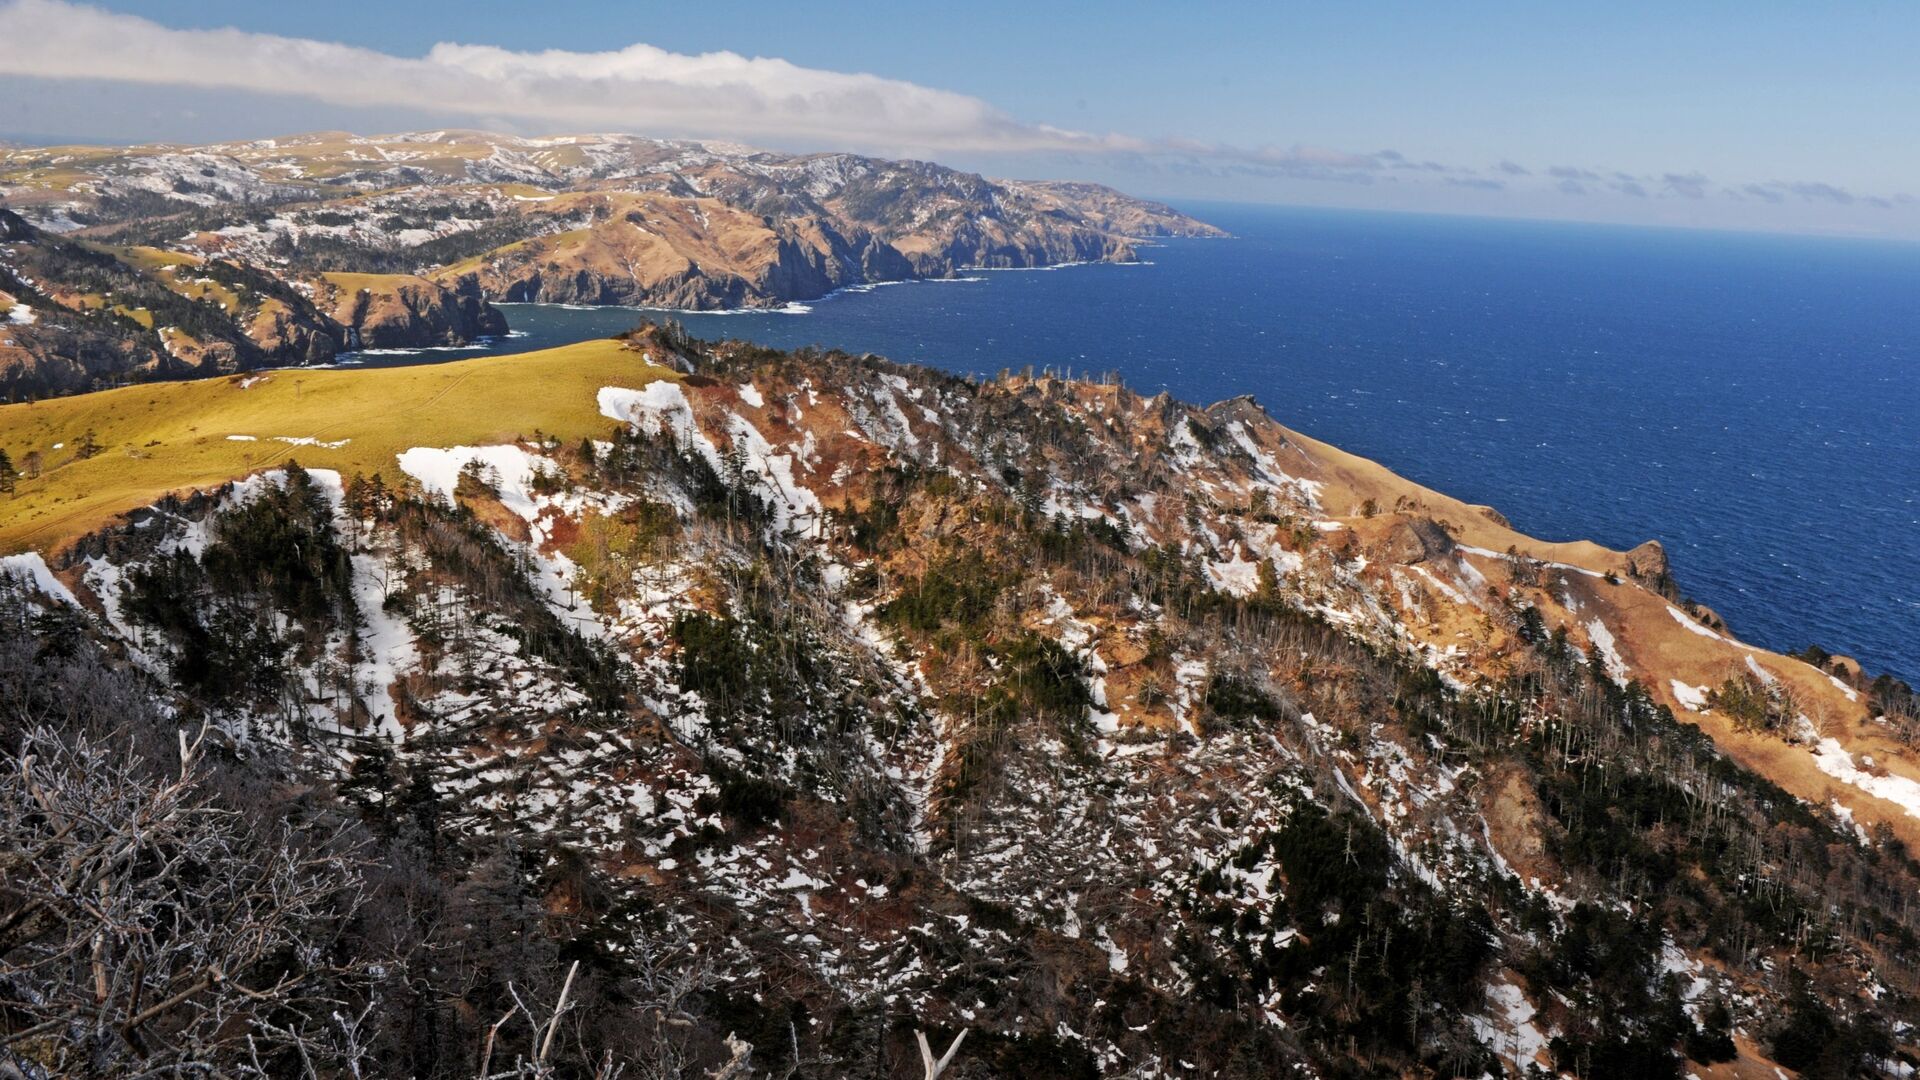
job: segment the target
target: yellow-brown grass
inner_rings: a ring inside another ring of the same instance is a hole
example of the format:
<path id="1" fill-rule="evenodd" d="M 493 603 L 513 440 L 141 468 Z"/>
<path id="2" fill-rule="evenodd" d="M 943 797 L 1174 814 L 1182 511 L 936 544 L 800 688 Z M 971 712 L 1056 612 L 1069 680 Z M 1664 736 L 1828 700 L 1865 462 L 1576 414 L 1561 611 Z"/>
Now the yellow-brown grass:
<path id="1" fill-rule="evenodd" d="M 44 474 L 36 479 L 21 478 L 15 496 L 0 495 L 0 552 L 58 549 L 134 508 L 148 505 L 170 492 L 210 487 L 295 458 L 304 465 L 399 478 L 395 455 L 410 447 L 500 443 L 541 431 L 569 441 L 606 434 L 613 423 L 599 415 L 595 392 L 602 386 L 639 386 L 676 375 L 616 341 L 600 340 L 536 352 L 421 366 L 360 371 L 281 369 L 245 377 L 145 385 L 35 403 L 0 406 L 0 444 L 20 466 L 30 451 L 42 454 Z M 94 432 L 102 452 L 85 460 L 76 454 L 88 429 Z M 276 437 L 347 442 L 339 447 L 289 445 Z M 255 441 L 229 440 L 228 435 L 253 436 Z"/>

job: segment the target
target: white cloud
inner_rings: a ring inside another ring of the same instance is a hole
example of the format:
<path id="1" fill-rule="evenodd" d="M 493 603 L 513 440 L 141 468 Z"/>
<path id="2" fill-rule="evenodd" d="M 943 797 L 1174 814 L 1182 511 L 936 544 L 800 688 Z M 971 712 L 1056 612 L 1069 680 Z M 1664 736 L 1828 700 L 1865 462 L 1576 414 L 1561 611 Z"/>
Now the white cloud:
<path id="1" fill-rule="evenodd" d="M 1148 152 L 1150 144 L 1123 136 L 1096 135 L 1017 121 L 979 98 L 887 78 L 801 67 L 780 59 L 744 57 L 728 51 L 685 56 L 640 43 L 609 53 L 520 52 L 489 46 L 437 44 L 423 58 L 403 57 L 346 45 L 235 30 L 176 30 L 133 16 L 52 0 L 15 0 L 0 7 L 0 73 L 41 78 L 90 79 L 304 97 L 343 106 L 396 106 L 461 115 L 508 119 L 537 126 L 855 146 L 919 147 L 932 150 Z"/>
<path id="2" fill-rule="evenodd" d="M 1707 203 L 1741 201 L 1754 208 L 1791 203 L 1875 212 L 1916 205 L 1906 196 L 1875 196 L 1819 182 L 1711 185 L 1700 173 L 1679 170 L 1642 176 L 1563 166 L 1537 171 L 1508 159 L 1486 170 L 1452 166 L 1386 149 L 1362 153 L 1309 145 L 1249 146 L 1082 131 L 1021 120 L 974 96 L 879 76 L 802 67 L 784 60 L 719 52 L 688 56 L 641 43 L 606 52 L 520 51 L 488 45 L 437 44 L 423 56 L 399 56 L 368 48 L 231 29 L 184 30 L 66 0 L 0 0 L 0 96 L 33 94 L 39 124 L 85 113 L 77 88 L 117 82 L 139 95 L 198 104 L 212 96 L 240 103 L 246 121 L 269 115 L 354 127 L 377 115 L 543 134 L 590 131 L 735 140 L 790 149 L 861 150 L 891 156 L 971 156 L 1005 162 L 1018 155 L 1041 155 L 1099 170 L 1156 171 L 1201 183 L 1244 176 L 1427 193 L 1376 196 L 1389 203 L 1423 198 L 1457 210 L 1456 196 L 1511 201 L 1549 192 L 1563 208 L 1568 194 L 1620 204 L 1677 201 L 1702 214 Z M 68 129 L 88 125 L 82 118 L 61 120 Z"/>
<path id="3" fill-rule="evenodd" d="M 294 97 L 350 108 L 389 107 L 551 132 L 593 130 L 887 152 L 1065 153 L 1207 162 L 1252 172 L 1325 178 L 1380 168 L 1378 157 L 1308 146 L 1246 148 L 1185 140 L 1091 133 L 1018 120 L 980 98 L 895 79 L 802 67 L 780 59 L 717 52 L 688 56 L 641 43 L 608 52 L 520 52 L 488 45 L 437 44 L 424 57 L 405 57 L 342 44 L 229 29 L 184 30 L 63 0 L 0 0 L 0 74 L 36 79 L 74 79 Z"/>

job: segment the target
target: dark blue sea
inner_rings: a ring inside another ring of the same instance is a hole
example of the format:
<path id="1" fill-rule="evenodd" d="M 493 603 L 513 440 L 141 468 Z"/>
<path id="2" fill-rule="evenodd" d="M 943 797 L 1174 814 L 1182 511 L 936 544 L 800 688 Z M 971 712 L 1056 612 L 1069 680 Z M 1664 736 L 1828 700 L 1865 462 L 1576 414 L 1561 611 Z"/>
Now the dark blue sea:
<path id="1" fill-rule="evenodd" d="M 1144 250 L 1150 264 L 971 274 L 968 281 L 900 285 L 834 295 L 799 313 L 677 316 L 699 337 L 740 337 L 783 348 L 814 343 L 973 373 L 1036 365 L 1093 373 L 1116 370 L 1134 387 L 1203 402 L 1251 392 L 1281 421 L 1455 496 L 1499 507 L 1522 531 L 1547 539 L 1589 538 L 1619 549 L 1656 537 L 1667 545 L 1683 591 L 1716 609 L 1744 639 L 1787 651 L 1815 643 L 1920 683 L 1920 246 L 1882 242 L 1217 205 L 1182 207 L 1237 234 L 1234 240 L 1175 240 Z M 636 311 L 507 306 L 517 336 L 499 347 L 514 352 L 612 333 L 633 324 Z"/>

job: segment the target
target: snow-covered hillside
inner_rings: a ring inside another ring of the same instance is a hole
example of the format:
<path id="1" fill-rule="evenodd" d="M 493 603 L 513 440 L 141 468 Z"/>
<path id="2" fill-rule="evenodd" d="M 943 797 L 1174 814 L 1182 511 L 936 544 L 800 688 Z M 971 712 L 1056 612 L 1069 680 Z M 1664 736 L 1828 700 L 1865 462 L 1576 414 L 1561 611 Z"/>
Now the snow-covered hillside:
<path id="1" fill-rule="evenodd" d="M 982 383 L 840 355 L 793 357 L 651 329 L 632 344 L 683 373 L 599 393 L 605 438 L 407 449 L 377 481 L 285 466 L 196 498 L 174 500 L 63 552 L 9 562 L 39 605 L 79 617 L 184 716 L 207 714 L 237 753 L 334 784 L 379 829 L 430 818 L 455 867 L 479 865 L 507 837 L 532 863 L 552 925 L 618 979 L 656 962 L 626 919 L 687 943 L 710 965 L 709 1015 L 805 1075 L 850 1075 L 907 1028 L 967 1032 L 971 1076 L 1659 1075 L 1801 1063 L 1800 1031 L 1818 1020 L 1860 1068 L 1901 1074 L 1920 976 L 1908 897 L 1920 881 L 1901 844 L 1920 822 L 1902 802 L 1912 772 L 1869 696 L 1800 661 L 1752 650 L 1681 611 L 1657 545 L 1626 553 L 1530 541 L 1498 519 L 1286 430 L 1244 398 L 1206 408 L 1043 375 Z M 1783 725 L 1745 723 L 1736 695 L 1748 677 Z"/>

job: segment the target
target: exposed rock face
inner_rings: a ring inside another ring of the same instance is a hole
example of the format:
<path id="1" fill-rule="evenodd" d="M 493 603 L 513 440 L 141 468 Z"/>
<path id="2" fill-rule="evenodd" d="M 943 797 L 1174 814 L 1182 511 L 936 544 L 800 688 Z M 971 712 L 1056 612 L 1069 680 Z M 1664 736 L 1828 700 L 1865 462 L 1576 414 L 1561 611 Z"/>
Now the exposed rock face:
<path id="1" fill-rule="evenodd" d="M 1193 221 L 1166 204 L 1134 198 L 1102 185 L 1082 182 L 1006 181 L 1007 185 L 1046 209 L 1069 208 L 1102 231 L 1122 236 L 1138 238 L 1181 236 L 1221 237 L 1225 234 L 1214 228 L 1195 228 Z"/>
<path id="2" fill-rule="evenodd" d="M 14 397 L 97 388 L 132 379 L 218 374 L 273 364 L 321 363 L 346 350 L 462 344 L 506 331 L 504 318 L 488 301 L 629 305 L 698 310 L 778 306 L 861 284 L 950 276 L 972 267 L 1017 268 L 1136 259 L 1139 238 L 1220 235 L 1219 230 L 1169 208 L 1092 184 L 998 181 L 920 161 L 889 161 L 846 154 L 783 155 L 738 147 L 608 136 L 537 140 L 449 131 L 368 139 L 338 133 L 200 148 L 152 147 L 52 151 L 0 147 L 0 196 L 47 227 L 0 210 L 0 288 L 44 309 L 47 319 L 0 342 L 0 389 Z M 42 292 L 7 276 L 9 266 L 40 283 Z"/>
<path id="3" fill-rule="evenodd" d="M 1383 542 L 1383 552 L 1396 562 L 1410 565 L 1423 562 L 1430 558 L 1440 558 L 1452 554 L 1457 546 L 1447 531 L 1431 518 L 1419 517 L 1395 521 Z"/>
<path id="4" fill-rule="evenodd" d="M 259 307 L 246 328 L 246 335 L 277 363 L 322 364 L 331 361 L 340 348 L 341 335 L 339 327 L 315 311 L 276 303 Z"/>
<path id="5" fill-rule="evenodd" d="M 1655 580 L 1667 578 L 1671 573 L 1667 555 L 1662 544 L 1657 540 L 1648 540 L 1626 552 L 1629 574 L 1635 577 Z"/>
<path id="6" fill-rule="evenodd" d="M 502 335 L 508 330 L 504 315 L 473 293 L 474 289 L 456 290 L 414 276 L 342 274 L 325 279 L 333 294 L 330 316 L 341 327 L 346 349 L 416 347 L 426 345 L 460 345 L 481 337 Z"/>
<path id="7" fill-rule="evenodd" d="M 0 325 L 0 401 L 19 401 L 108 387 L 130 376 L 165 377 L 186 371 L 168 356 L 117 335 L 63 326 L 51 320 L 30 326 Z"/>

